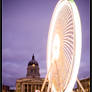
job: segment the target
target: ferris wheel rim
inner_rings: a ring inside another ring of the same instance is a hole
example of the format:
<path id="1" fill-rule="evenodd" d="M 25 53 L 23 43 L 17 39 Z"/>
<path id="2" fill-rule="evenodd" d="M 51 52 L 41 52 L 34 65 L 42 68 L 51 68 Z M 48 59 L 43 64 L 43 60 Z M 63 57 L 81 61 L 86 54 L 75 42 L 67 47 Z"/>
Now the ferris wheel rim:
<path id="1" fill-rule="evenodd" d="M 76 32 L 76 39 L 78 38 L 78 35 L 81 35 L 79 36 L 79 40 L 76 40 L 77 45 L 76 45 L 76 52 L 75 53 L 77 53 L 77 54 L 75 54 L 75 60 L 77 63 L 74 63 L 74 68 L 73 68 L 73 72 L 75 72 L 76 71 L 77 72 L 76 75 L 75 75 L 72 73 L 72 75 L 73 77 L 71 78 L 73 82 L 73 85 L 75 82 L 76 81 L 77 75 L 78 74 L 79 66 L 80 65 L 80 57 L 81 57 L 81 38 L 82 38 L 82 34 L 81 34 L 81 22 L 80 22 L 80 17 L 79 16 L 78 10 L 76 4 L 74 2 L 68 1 L 67 0 L 63 1 L 62 0 L 57 3 L 55 10 L 52 17 L 52 19 L 50 24 L 50 30 L 51 30 L 51 27 L 52 25 L 51 25 L 53 21 L 53 18 L 55 20 L 55 17 L 54 17 L 57 10 L 56 10 L 59 7 L 59 8 L 62 7 L 63 5 L 66 4 L 66 2 L 69 2 L 72 8 L 73 11 L 74 19 L 76 19 L 76 16 L 79 18 L 77 20 L 73 20 L 78 22 L 75 23 L 76 28 L 75 28 L 75 32 Z M 68 85 L 68 87 L 66 88 L 65 92 L 69 92 L 70 89 L 69 89 L 71 87 L 73 88 L 73 86 L 71 86 L 71 84 Z M 79 27 L 79 31 L 77 31 L 77 29 Z M 75 66 L 77 67 L 77 69 L 75 69 Z M 48 69 L 48 65 L 47 65 L 47 69 L 50 70 Z M 79 48 L 79 52 L 77 52 Z M 77 26 L 78 23 L 80 24 Z M 76 11 L 77 13 L 74 13 Z M 77 59 L 79 57 L 79 59 Z M 74 78 L 74 76 L 76 77 Z M 74 14 L 77 14 L 77 15 Z M 61 2 L 62 1 L 62 3 Z M 76 8 L 74 9 L 74 8 Z M 53 25 L 55 25 L 53 24 Z M 78 45 L 78 44 L 80 44 Z M 80 25 L 80 26 L 79 25 Z M 79 32 L 79 33 L 78 33 Z M 79 41 L 79 42 L 78 41 Z M 79 54 L 79 55 L 78 55 Z M 47 62 L 48 63 L 48 62 Z M 69 86 L 70 86 L 70 87 Z"/>

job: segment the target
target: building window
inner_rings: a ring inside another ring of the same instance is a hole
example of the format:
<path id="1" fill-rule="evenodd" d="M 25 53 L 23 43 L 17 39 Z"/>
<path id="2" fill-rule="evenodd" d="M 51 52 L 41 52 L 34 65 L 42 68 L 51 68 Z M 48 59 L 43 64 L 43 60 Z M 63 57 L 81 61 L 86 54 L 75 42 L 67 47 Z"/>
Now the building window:
<path id="1" fill-rule="evenodd" d="M 31 92 L 31 85 L 29 85 L 29 92 Z"/>
<path id="2" fill-rule="evenodd" d="M 32 92 L 35 92 L 35 85 L 33 85 Z"/>
<path id="3" fill-rule="evenodd" d="M 33 73 L 33 70 L 31 70 L 31 73 Z"/>
<path id="4" fill-rule="evenodd" d="M 38 84 L 36 88 L 38 89 Z"/>
<path id="5" fill-rule="evenodd" d="M 25 92 L 27 92 L 27 85 L 25 83 Z"/>

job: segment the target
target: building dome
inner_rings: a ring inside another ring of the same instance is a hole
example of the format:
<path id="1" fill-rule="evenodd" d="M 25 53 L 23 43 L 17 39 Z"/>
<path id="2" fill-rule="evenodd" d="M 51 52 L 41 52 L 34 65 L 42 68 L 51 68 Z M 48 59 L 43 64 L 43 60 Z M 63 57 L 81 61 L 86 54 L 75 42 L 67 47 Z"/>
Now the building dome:
<path id="1" fill-rule="evenodd" d="M 32 78 L 36 77 L 40 77 L 39 68 L 38 62 L 35 60 L 34 53 L 31 60 L 32 61 L 29 61 L 27 69 L 27 73 L 26 76 L 29 77 L 34 77 Z"/>
<path id="2" fill-rule="evenodd" d="M 29 61 L 28 66 L 33 65 L 34 64 L 38 66 L 38 63 L 35 59 L 34 55 L 33 53 L 32 59 L 33 60 Z"/>

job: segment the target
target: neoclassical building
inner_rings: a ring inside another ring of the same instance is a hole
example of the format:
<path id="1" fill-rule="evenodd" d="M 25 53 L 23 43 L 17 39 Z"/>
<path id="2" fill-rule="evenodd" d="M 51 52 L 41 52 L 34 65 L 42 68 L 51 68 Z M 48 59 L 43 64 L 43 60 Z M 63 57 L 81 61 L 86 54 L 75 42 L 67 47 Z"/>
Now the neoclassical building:
<path id="1" fill-rule="evenodd" d="M 35 92 L 37 90 L 41 90 L 42 85 L 44 81 L 44 78 L 40 78 L 39 68 L 39 64 L 38 63 L 35 59 L 34 55 L 33 54 L 31 61 L 29 61 L 27 69 L 27 73 L 25 78 L 21 78 L 16 80 L 16 92 Z M 48 83 L 46 83 L 46 85 L 44 89 L 44 92 L 47 92 Z"/>

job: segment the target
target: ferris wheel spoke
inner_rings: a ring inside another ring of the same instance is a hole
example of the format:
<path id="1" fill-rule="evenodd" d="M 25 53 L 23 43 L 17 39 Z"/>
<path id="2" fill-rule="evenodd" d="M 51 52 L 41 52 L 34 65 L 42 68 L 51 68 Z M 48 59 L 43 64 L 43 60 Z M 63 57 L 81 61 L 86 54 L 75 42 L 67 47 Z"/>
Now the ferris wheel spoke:
<path id="1" fill-rule="evenodd" d="M 69 46 L 65 45 L 64 46 L 67 50 L 69 54 L 69 55 L 73 55 L 73 49 L 69 48 Z"/>
<path id="2" fill-rule="evenodd" d="M 73 15 L 69 14 L 65 21 L 65 25 L 67 25 L 72 22 L 72 16 Z"/>
<path id="3" fill-rule="evenodd" d="M 74 42 L 74 40 L 72 39 L 68 36 L 67 35 L 64 39 L 64 42 L 67 41 L 71 43 L 72 45 Z M 66 37 L 67 37 L 67 38 L 66 39 Z"/>
<path id="4" fill-rule="evenodd" d="M 67 12 L 63 13 L 63 14 L 67 15 L 65 16 L 66 20 L 65 20 L 67 23 L 68 19 L 70 19 L 72 17 L 71 14 L 71 12 L 68 8 L 64 7 L 64 10 Z"/>
<path id="5" fill-rule="evenodd" d="M 73 22 L 71 17 L 73 16 L 71 15 L 66 22 L 65 26 L 66 25 L 67 25 L 66 28 L 69 24 L 73 24 Z"/>
<path id="6" fill-rule="evenodd" d="M 64 50 L 64 54 L 66 58 L 69 65 L 72 63 L 70 61 L 71 59 L 69 55 L 65 49 Z"/>
<path id="7" fill-rule="evenodd" d="M 67 28 L 67 26 L 64 30 L 64 33 L 69 31 L 73 30 L 73 26 L 71 24 L 71 26 Z"/>
<path id="8" fill-rule="evenodd" d="M 72 25 L 73 28 L 73 22 L 71 22 L 68 24 L 67 25 L 65 28 L 65 31 L 68 27 L 69 29 Z"/>
<path id="9" fill-rule="evenodd" d="M 71 14 L 70 10 L 69 12 L 67 8 L 63 7 L 63 11 L 61 12 L 64 12 L 60 14 L 62 14 L 61 19 L 63 15 L 64 18 L 66 19 L 63 21 L 68 21 L 68 19 L 71 15 Z M 60 17 L 60 16 L 59 15 L 59 17 Z"/>
<path id="10" fill-rule="evenodd" d="M 64 43 L 68 43 L 72 45 L 73 45 L 73 41 L 68 40 L 64 40 Z"/>
<path id="11" fill-rule="evenodd" d="M 67 41 L 67 39 L 74 41 L 74 39 L 73 35 L 69 34 L 68 33 L 65 37 L 64 35 L 64 41 Z"/>
<path id="12" fill-rule="evenodd" d="M 73 37 L 74 32 L 71 30 L 68 31 L 64 33 L 64 37 L 67 37 L 65 36 L 69 35 Z"/>
<path id="13" fill-rule="evenodd" d="M 73 45 L 68 42 L 64 41 L 64 45 L 68 45 L 69 47 L 69 48 L 73 49 Z"/>
<path id="14" fill-rule="evenodd" d="M 52 62 L 53 64 L 53 66 L 51 72 L 50 70 L 50 75 L 48 79 L 50 83 L 54 85 L 54 92 L 58 92 L 62 90 L 62 92 L 70 92 L 73 88 L 75 81 L 75 79 L 73 81 L 73 77 L 76 78 L 77 74 L 77 72 L 75 73 L 74 74 L 76 64 L 78 64 L 79 63 L 79 59 L 80 57 L 78 59 L 77 55 L 78 54 L 76 50 L 77 49 L 79 48 L 80 51 L 81 43 L 79 40 L 79 47 L 75 44 L 77 44 L 79 39 L 81 40 L 81 38 L 80 36 L 77 40 L 78 35 L 77 37 L 78 33 L 82 34 L 81 33 L 79 16 L 78 12 L 74 12 L 78 10 L 77 9 L 75 5 L 71 1 L 67 0 L 63 0 L 63 1 L 58 3 L 54 12 L 52 18 L 49 31 L 49 35 L 50 41 L 48 38 L 48 47 L 47 52 L 49 52 L 48 56 L 47 54 L 48 69 Z M 76 57 L 78 60 L 78 61 L 76 61 Z M 71 86 L 69 89 L 69 85 Z M 77 70 L 78 71 L 78 67 Z M 52 90 L 52 87 L 51 88 Z"/>

